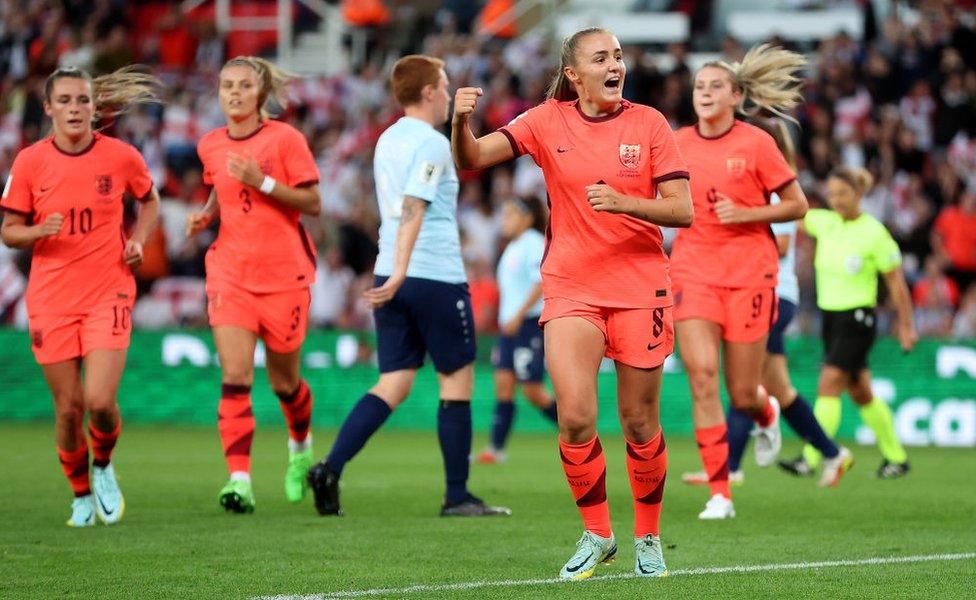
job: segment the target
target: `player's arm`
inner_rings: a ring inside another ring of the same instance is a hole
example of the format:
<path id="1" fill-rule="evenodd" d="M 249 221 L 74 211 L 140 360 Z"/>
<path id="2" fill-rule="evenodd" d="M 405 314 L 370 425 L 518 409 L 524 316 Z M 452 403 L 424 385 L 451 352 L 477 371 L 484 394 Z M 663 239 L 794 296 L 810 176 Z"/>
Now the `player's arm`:
<path id="1" fill-rule="evenodd" d="M 428 202 L 422 199 L 405 195 L 404 199 L 395 243 L 393 272 L 383 285 L 363 292 L 363 298 L 374 308 L 378 308 L 391 300 L 405 280 L 410 259 L 419 234 Z"/>
<path id="2" fill-rule="evenodd" d="M 918 337 L 914 322 L 911 296 L 901 267 L 897 267 L 883 275 L 884 279 L 889 291 L 896 310 L 897 318 L 896 334 L 904 352 L 909 352 L 917 342 Z"/>
<path id="3" fill-rule="evenodd" d="M 795 180 L 775 192 L 780 196 L 780 203 L 753 207 L 749 207 L 738 205 L 728 196 L 720 192 L 716 192 L 717 201 L 714 208 L 717 216 L 721 223 L 726 224 L 761 223 L 776 223 L 792 221 L 803 218 L 808 208 L 808 202 L 799 184 Z"/>
<path id="4" fill-rule="evenodd" d="M 263 193 L 282 203 L 303 213 L 314 216 L 319 214 L 321 210 L 321 201 L 317 185 L 311 184 L 293 187 L 263 174 L 257 161 L 253 156 L 228 153 L 227 158 L 227 166 L 229 174 L 238 181 Z"/>
<path id="5" fill-rule="evenodd" d="M 131 234 L 125 245 L 123 257 L 126 263 L 131 266 L 137 266 L 141 264 L 143 259 L 143 246 L 151 233 L 158 223 L 160 207 L 160 200 L 158 190 L 153 185 L 148 193 L 146 198 L 138 202 L 139 206 L 138 215 Z"/>
<path id="6" fill-rule="evenodd" d="M 207 201 L 201 210 L 188 214 L 186 218 L 186 228 L 185 230 L 187 237 L 192 237 L 209 226 L 213 219 L 219 216 L 220 211 L 215 188 L 211 188 Z"/>
<path id="7" fill-rule="evenodd" d="M 776 241 L 778 254 L 780 258 L 785 257 L 789 252 L 791 241 L 793 236 L 789 234 L 780 234 L 776 236 Z"/>
<path id="8" fill-rule="evenodd" d="M 485 168 L 515 158 L 515 153 L 507 137 L 503 134 L 497 131 L 476 139 L 470 128 L 469 118 L 476 108 L 477 99 L 483 93 L 481 88 L 465 87 L 456 91 L 452 124 L 451 146 L 456 166 L 460 169 L 472 170 Z"/>
<path id="9" fill-rule="evenodd" d="M 525 300 L 513 317 L 507 322 L 502 325 L 501 332 L 506 335 L 515 335 L 526 318 L 526 315 L 542 296 L 542 287 L 541 282 L 535 285 L 527 296 Z"/>
<path id="10" fill-rule="evenodd" d="M 33 245 L 37 240 L 58 234 L 64 221 L 64 216 L 59 213 L 48 215 L 42 223 L 34 225 L 28 225 L 28 215 L 8 210 L 3 212 L 3 220 L 0 226 L 0 237 L 5 245 L 12 248 L 24 249 Z"/>
<path id="11" fill-rule="evenodd" d="M 661 226 L 685 228 L 692 225 L 694 213 L 688 180 L 682 177 L 661 182 L 657 188 L 660 195 L 659 199 L 649 199 L 627 196 L 619 193 L 610 186 L 602 183 L 587 186 L 586 191 L 588 200 L 592 208 L 598 212 L 608 212 L 614 214 L 625 214 Z"/>

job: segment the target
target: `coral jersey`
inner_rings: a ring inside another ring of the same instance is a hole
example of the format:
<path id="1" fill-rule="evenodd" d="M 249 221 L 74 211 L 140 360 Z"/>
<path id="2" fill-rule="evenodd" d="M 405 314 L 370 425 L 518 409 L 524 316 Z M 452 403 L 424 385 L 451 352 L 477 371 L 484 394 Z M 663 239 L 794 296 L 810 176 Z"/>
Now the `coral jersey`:
<path id="1" fill-rule="evenodd" d="M 548 100 L 524 113 L 500 130 L 509 140 L 516 155 L 530 154 L 544 172 L 551 213 L 546 235 L 546 251 L 542 262 L 543 292 L 545 298 L 566 298 L 600 307 L 633 308 L 654 308 L 671 306 L 672 298 L 667 257 L 663 251 L 661 230 L 658 226 L 629 216 L 597 212 L 589 205 L 585 187 L 603 182 L 621 194 L 654 200 L 659 182 L 688 177 L 687 169 L 666 119 L 653 108 L 624 101 L 615 113 L 597 118 L 585 116 L 575 101 Z"/>
<path id="2" fill-rule="evenodd" d="M 124 261 L 123 196 L 127 191 L 138 199 L 147 199 L 153 184 L 144 160 L 137 150 L 125 142 L 95 133 L 91 144 L 81 152 L 70 154 L 58 149 L 52 137 L 42 140 L 21 151 L 14 162 L 0 202 L 0 208 L 26 216 L 31 223 L 40 224 L 51 214 L 60 213 L 65 219 L 58 234 L 35 242 L 26 299 L 29 316 L 84 314 L 108 296 L 126 298 L 135 297 L 134 275 Z"/>
<path id="3" fill-rule="evenodd" d="M 758 127 L 736 120 L 728 132 L 714 138 L 706 138 L 700 135 L 696 126 L 682 128 L 675 133 L 678 145 L 689 166 L 691 190 L 695 213 L 693 226 L 679 230 L 671 254 L 672 277 L 677 281 L 688 281 L 726 287 L 774 287 L 777 283 L 779 256 L 769 223 L 722 225 L 713 211 L 717 192 L 725 194 L 740 206 L 753 207 L 768 204 L 772 193 L 784 187 L 795 179 L 795 175 L 770 135 Z"/>
<path id="4" fill-rule="evenodd" d="M 315 280 L 315 254 L 314 247 L 300 222 L 300 212 L 233 178 L 227 170 L 227 153 L 252 156 L 257 160 L 263 173 L 288 186 L 295 187 L 317 184 L 319 180 L 318 169 L 305 138 L 298 130 L 282 122 L 268 119 L 251 135 L 238 139 L 232 138 L 225 127 L 211 131 L 199 141 L 197 150 L 204 167 L 204 183 L 215 187 L 220 213 L 220 227 L 218 237 L 207 253 L 206 264 L 208 282 L 212 284 L 231 283 L 254 293 L 271 293 L 307 287 Z"/>

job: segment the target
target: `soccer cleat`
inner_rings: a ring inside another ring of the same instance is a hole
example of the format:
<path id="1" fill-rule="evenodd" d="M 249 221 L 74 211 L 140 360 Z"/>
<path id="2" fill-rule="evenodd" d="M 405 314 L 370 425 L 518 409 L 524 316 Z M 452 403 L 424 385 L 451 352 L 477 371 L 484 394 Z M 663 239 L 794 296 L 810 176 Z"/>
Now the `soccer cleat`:
<path id="1" fill-rule="evenodd" d="M 71 506 L 72 512 L 71 516 L 66 522 L 67 526 L 77 528 L 94 526 L 96 523 L 96 511 L 95 502 L 93 494 L 89 494 L 84 496 L 74 498 Z"/>
<path id="2" fill-rule="evenodd" d="M 92 489 L 94 494 L 96 514 L 100 521 L 107 525 L 118 523 L 122 519 L 125 509 L 125 502 L 116 479 L 113 466 L 110 462 L 105 468 L 93 467 L 92 476 Z"/>
<path id="3" fill-rule="evenodd" d="M 256 502 L 253 492 L 251 483 L 247 481 L 231 479 L 221 490 L 218 497 L 220 505 L 224 507 L 226 511 L 238 513 L 250 513 L 254 512 Z"/>
<path id="4" fill-rule="evenodd" d="M 313 493 L 315 506 L 318 513 L 323 516 L 329 515 L 342 516 L 343 512 L 340 505 L 339 496 L 339 475 L 334 472 L 327 462 L 323 460 L 309 468 L 307 474 L 307 479 Z"/>
<path id="5" fill-rule="evenodd" d="M 310 447 L 303 451 L 297 452 L 289 451 L 289 458 L 284 481 L 285 495 L 288 501 L 292 503 L 298 503 L 305 497 L 309 487 L 308 474 L 312 461 L 312 449 Z"/>
<path id="6" fill-rule="evenodd" d="M 509 508 L 485 505 L 484 501 L 469 493 L 466 498 L 458 502 L 451 502 L 445 501 L 439 515 L 443 517 L 454 516 L 474 517 L 481 516 L 509 516 L 513 513 Z"/>
<path id="7" fill-rule="evenodd" d="M 814 470 L 801 455 L 801 456 L 791 460 L 782 460 L 778 462 L 778 466 L 784 471 L 798 477 L 812 477 L 814 474 Z"/>
<path id="8" fill-rule="evenodd" d="M 682 474 L 682 480 L 685 484 L 707 486 L 710 482 L 707 473 L 703 471 L 695 471 Z M 729 484 L 741 487 L 744 483 L 744 473 L 741 469 L 729 472 Z"/>
<path id="9" fill-rule="evenodd" d="M 659 537 L 654 535 L 649 534 L 639 538 L 635 538 L 635 549 L 636 555 L 635 574 L 639 577 L 666 577 L 668 573 L 664 560 Z"/>
<path id="10" fill-rule="evenodd" d="M 755 438 L 754 449 L 755 459 L 758 466 L 763 467 L 770 467 L 776 460 L 782 447 L 782 435 L 779 427 L 780 415 L 780 408 L 777 400 L 768 394 L 760 387 L 761 393 L 766 395 L 775 415 L 769 427 L 755 427 L 750 434 Z"/>
<path id="11" fill-rule="evenodd" d="M 475 457 L 475 462 L 479 464 L 490 465 L 500 464 L 506 462 L 507 456 L 503 451 L 494 449 L 495 448 L 489 446 Z"/>
<path id="12" fill-rule="evenodd" d="M 715 494 L 710 498 L 705 507 L 698 517 L 701 520 L 719 520 L 736 517 L 733 502 L 721 494 Z"/>
<path id="13" fill-rule="evenodd" d="M 842 446 L 839 449 L 839 454 L 833 458 L 825 458 L 823 462 L 821 477 L 819 483 L 820 487 L 835 487 L 839 482 L 841 478 L 854 465 L 854 459 L 852 453 L 846 448 Z"/>
<path id="14" fill-rule="evenodd" d="M 613 535 L 607 538 L 602 537 L 585 530 L 577 544 L 577 550 L 562 568 L 559 574 L 560 579 L 585 579 L 591 577 L 599 564 L 609 564 L 613 562 L 617 551 L 617 546 Z"/>
<path id="15" fill-rule="evenodd" d="M 910 465 L 907 461 L 903 463 L 894 463 L 884 459 L 877 472 L 877 477 L 884 479 L 893 479 L 902 477 L 908 474 L 910 470 Z"/>

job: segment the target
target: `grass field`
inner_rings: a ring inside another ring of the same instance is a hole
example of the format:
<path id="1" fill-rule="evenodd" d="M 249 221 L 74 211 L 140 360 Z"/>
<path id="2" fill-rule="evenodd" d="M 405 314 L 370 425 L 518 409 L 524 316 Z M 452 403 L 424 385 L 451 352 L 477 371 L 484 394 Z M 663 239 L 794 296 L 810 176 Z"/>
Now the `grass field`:
<path id="1" fill-rule="evenodd" d="M 610 577 L 566 584 L 548 583 L 572 552 L 582 527 L 561 472 L 552 436 L 515 436 L 506 466 L 473 468 L 472 490 L 490 501 L 512 507 L 515 515 L 508 519 L 470 520 L 437 518 L 443 483 L 435 433 L 380 432 L 346 471 L 342 489 L 346 518 L 316 517 L 310 500 L 296 507 L 285 502 L 281 488 L 285 455 L 283 430 L 260 429 L 255 438 L 253 471 L 258 503 L 255 515 L 225 515 L 215 498 L 226 476 L 216 431 L 197 428 L 127 427 L 114 460 L 128 506 L 125 520 L 117 526 L 72 530 L 64 526 L 71 495 L 56 463 L 51 425 L 1 424 L 0 429 L 0 598 L 250 598 L 269 595 L 324 595 L 361 590 L 387 589 L 370 597 L 449 598 L 823 597 L 838 598 L 973 598 L 976 575 L 976 555 L 905 562 L 768 569 L 768 565 L 976 552 L 976 482 L 972 449 L 913 449 L 913 473 L 902 481 L 878 481 L 872 476 L 880 458 L 874 448 L 854 448 L 859 463 L 836 490 L 819 490 L 813 481 L 792 479 L 772 470 L 759 471 L 747 458 L 747 485 L 736 489 L 737 518 L 727 522 L 700 523 L 695 517 L 706 499 L 705 490 L 681 485 L 679 472 L 699 466 L 692 440 L 668 439 L 671 467 L 663 518 L 667 562 L 674 575 L 664 580 L 636 580 L 625 576 L 633 570 L 632 511 L 621 437 L 603 438 L 608 455 L 608 492 L 621 551 L 617 562 L 596 572 Z M 697 567 L 767 566 L 754 572 L 688 573 Z M 445 584 L 504 581 L 508 584 L 446 588 Z M 332 432 L 320 431 L 317 453 L 326 451 Z"/>

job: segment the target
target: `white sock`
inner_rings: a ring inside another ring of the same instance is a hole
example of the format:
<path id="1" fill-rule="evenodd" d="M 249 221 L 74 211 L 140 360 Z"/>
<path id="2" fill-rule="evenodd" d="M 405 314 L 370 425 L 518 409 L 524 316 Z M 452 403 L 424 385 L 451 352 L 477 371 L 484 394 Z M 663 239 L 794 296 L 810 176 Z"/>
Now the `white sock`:
<path id="1" fill-rule="evenodd" d="M 299 441 L 289 438 L 288 443 L 288 448 L 289 452 L 294 453 L 305 452 L 311 448 L 312 436 L 310 432 L 303 441 Z"/>
<path id="2" fill-rule="evenodd" d="M 235 471 L 231 473 L 230 478 L 233 481 L 243 481 L 249 483 L 251 482 L 251 478 L 249 473 L 244 471 Z"/>

